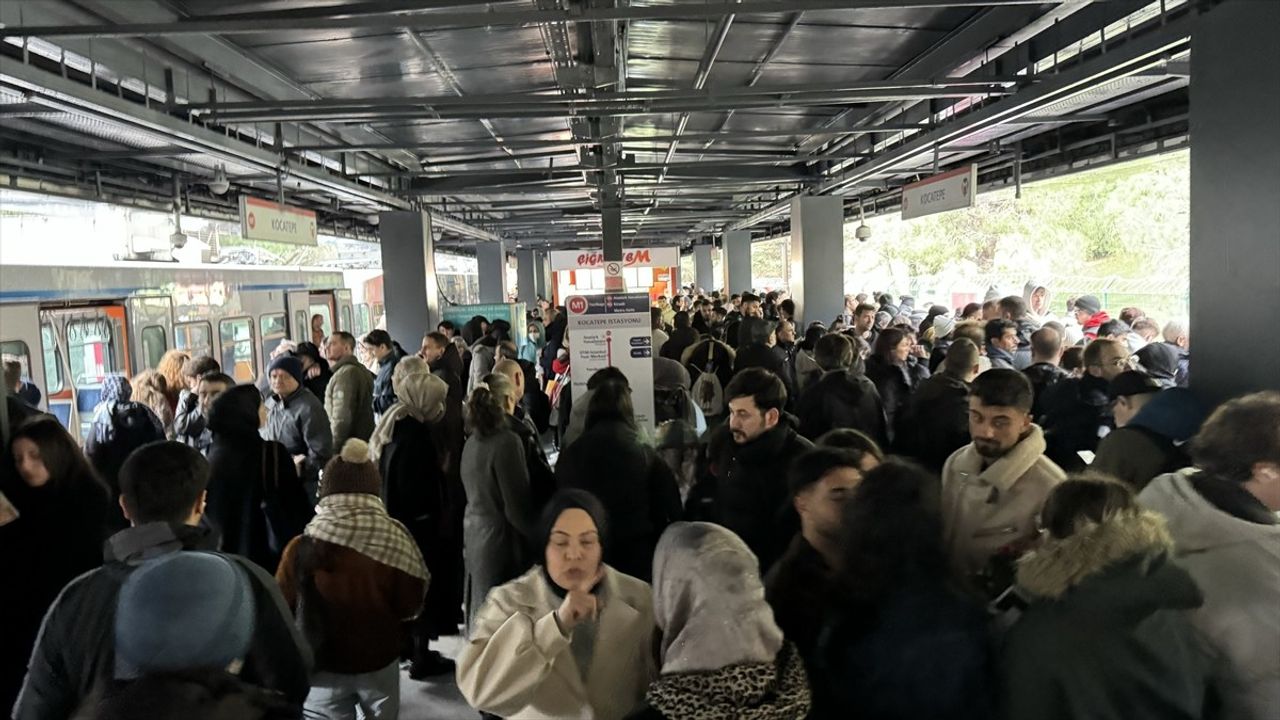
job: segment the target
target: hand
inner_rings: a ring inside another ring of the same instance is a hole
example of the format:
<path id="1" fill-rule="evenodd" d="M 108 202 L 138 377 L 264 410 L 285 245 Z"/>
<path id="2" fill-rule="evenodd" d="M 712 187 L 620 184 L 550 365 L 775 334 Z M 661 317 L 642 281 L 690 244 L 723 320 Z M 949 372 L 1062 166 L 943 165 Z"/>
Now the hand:
<path id="1" fill-rule="evenodd" d="M 565 598 L 557 612 L 557 618 L 562 629 L 567 632 L 583 622 L 596 619 L 601 608 L 599 600 L 595 595 L 591 594 L 591 590 L 604 577 L 604 569 L 602 565 L 592 579 L 582 582 L 568 590 Z"/>
<path id="2" fill-rule="evenodd" d="M 320 365 L 317 364 L 308 369 L 306 375 L 308 379 L 313 379 L 320 376 L 322 371 Z"/>
<path id="3" fill-rule="evenodd" d="M 307 457 L 306 455 L 293 455 L 292 459 L 295 465 L 297 471 L 301 476 L 303 469 L 304 465 L 306 461 Z"/>

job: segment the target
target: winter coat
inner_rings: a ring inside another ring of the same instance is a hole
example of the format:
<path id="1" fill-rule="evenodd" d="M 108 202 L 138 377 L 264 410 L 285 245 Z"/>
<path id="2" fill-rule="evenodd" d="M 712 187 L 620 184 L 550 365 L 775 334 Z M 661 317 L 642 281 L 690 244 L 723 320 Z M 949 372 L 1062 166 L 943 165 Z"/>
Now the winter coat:
<path id="1" fill-rule="evenodd" d="M 883 447 L 887 446 L 887 430 L 884 410 L 877 389 L 866 377 L 847 370 L 834 370 L 824 374 L 801 394 L 795 405 L 795 413 L 799 420 L 799 433 L 814 442 L 827 431 L 838 428 L 851 428 L 863 432 Z"/>
<path id="2" fill-rule="evenodd" d="M 985 348 L 986 356 L 989 360 L 993 369 L 1015 369 L 1015 362 L 1013 354 L 991 343 L 986 343 Z"/>
<path id="3" fill-rule="evenodd" d="M 787 485 L 787 471 L 792 460 L 802 452 L 813 447 L 812 443 L 796 432 L 797 420 L 785 413 L 776 426 L 748 443 L 740 445 L 735 442 L 727 423 L 711 432 L 707 448 L 708 470 L 691 493 L 687 503 L 687 514 L 691 519 L 706 520 L 723 526 L 740 536 L 759 560 L 763 573 L 780 556 L 798 528 Z"/>
<path id="4" fill-rule="evenodd" d="M 134 681 L 115 682 L 103 689 L 102 694 L 87 701 L 74 720 L 136 720 L 141 717 L 150 720 L 294 720 L 299 717 L 300 708 L 292 705 L 281 695 L 252 685 L 225 671 L 203 669 L 184 672 L 149 675 Z"/>
<path id="5" fill-rule="evenodd" d="M 866 375 L 876 387 L 885 411 L 889 440 L 894 441 L 903 417 L 909 412 L 910 397 L 919 384 L 930 376 L 929 370 L 921 363 L 911 359 L 904 365 L 890 364 L 878 356 L 872 355 L 866 359 Z"/>
<path id="6" fill-rule="evenodd" d="M 594 424 L 572 445 L 563 450 L 557 461 L 555 474 L 558 487 L 588 490 L 602 502 L 610 520 L 609 540 L 604 546 L 604 562 L 619 571 L 646 581 L 651 577 L 654 549 L 661 534 L 670 523 L 680 519 L 682 511 L 679 490 L 675 477 L 653 448 L 641 442 L 635 429 L 618 420 Z"/>
<path id="7" fill-rule="evenodd" d="M 296 617 L 305 612 L 318 620 L 320 641 L 315 648 L 315 671 L 349 675 L 371 674 L 398 660 L 401 649 L 402 623 L 417 616 L 429 581 L 376 560 L 352 548 L 305 536 L 294 537 L 285 549 L 276 577 L 286 604 Z"/>
<path id="8" fill-rule="evenodd" d="M 217 537 L 199 528 L 152 522 L 119 532 L 107 542 L 104 566 L 77 578 L 66 587 L 46 617 L 30 665 L 30 669 L 13 716 L 17 720 L 68 720 L 85 699 L 114 679 L 115 611 L 118 595 L 126 579 L 143 560 L 185 550 L 213 551 Z M 274 579 L 254 563 L 228 554 L 250 578 L 255 610 L 253 638 L 239 677 L 250 684 L 282 693 L 290 703 L 301 705 L 309 693 L 310 652 L 295 626 Z"/>
<path id="9" fill-rule="evenodd" d="M 1057 464 L 1068 472 L 1077 472 L 1085 469 L 1086 463 L 1079 455 L 1080 451 L 1096 451 L 1100 438 L 1111 425 L 1110 400 L 1107 394 L 1108 381 L 1086 373 L 1082 378 L 1066 378 L 1053 385 L 1045 392 L 1041 406 L 1041 415 L 1035 418 L 1044 430 L 1047 445 L 1046 454 Z"/>
<path id="10" fill-rule="evenodd" d="M 1203 605 L 1203 595 L 1189 574 L 1170 560 L 1173 544 L 1159 515 L 1147 511 L 1137 515 L 1116 515 L 1062 539 L 1051 537 L 1018 563 L 1017 583 L 1033 601 L 1008 633 L 1002 659 L 1003 714 L 1011 720 L 1197 720 L 1202 717 L 1208 682 L 1208 661 L 1190 623 L 1190 611 Z"/>
<path id="11" fill-rule="evenodd" d="M 805 390 L 822 376 L 824 372 L 814 359 L 812 351 L 799 349 L 793 357 L 793 369 L 796 380 L 797 389 L 802 395 Z"/>
<path id="12" fill-rule="evenodd" d="M 605 565 L 605 575 L 595 591 L 602 604 L 597 621 L 580 625 L 567 634 L 560 629 L 555 613 L 563 600 L 550 584 L 539 566 L 494 589 L 478 612 L 468 642 L 457 661 L 457 686 L 472 707 L 497 715 L 524 720 L 564 720 L 568 718 L 621 719 L 638 707 L 656 671 L 652 652 L 654 627 L 652 594 L 649 585 Z M 579 668 L 571 642 L 575 635 L 594 632 L 590 667 Z"/>
<path id="13" fill-rule="evenodd" d="M 424 423 L 410 416 L 396 421 L 391 440 L 381 448 L 378 456 L 379 470 L 383 481 L 382 495 L 389 516 L 404 525 L 419 547 L 432 578 L 427 594 L 423 621 L 435 636 L 456 634 L 462 597 L 463 565 L 462 520 L 467 499 L 456 469 L 460 460 L 449 447 L 447 417 L 436 423 Z"/>
<path id="14" fill-rule="evenodd" d="M 1005 455 L 984 468 L 984 460 L 972 443 L 953 453 L 942 469 L 942 508 L 945 540 L 956 577 L 971 581 L 985 570 L 990 559 L 1008 549 L 1025 549 L 1038 535 L 1037 518 L 1046 499 L 1055 486 L 1065 479 L 1065 473 L 1044 455 L 1045 445 L 1044 435 L 1038 426 L 1032 425 L 1030 433 Z"/>
<path id="15" fill-rule="evenodd" d="M 1018 348 L 1013 352 L 1013 364 L 1016 370 L 1024 370 L 1033 363 L 1033 355 L 1031 345 L 1031 335 L 1040 328 L 1040 325 L 1027 319 L 1014 321 L 1017 327 Z"/>
<path id="16" fill-rule="evenodd" d="M 811 672 L 815 707 L 810 720 L 860 718 L 879 720 L 980 720 L 991 717 L 990 660 L 987 618 L 981 607 L 957 596 L 938 580 L 912 582 L 891 593 L 873 609 L 831 612 L 823 625 Z"/>
<path id="17" fill-rule="evenodd" d="M 811 702 L 810 684 L 803 663 L 793 645 L 783 646 L 772 663 L 745 663 L 708 671 L 671 674 L 664 674 L 652 684 L 643 708 L 628 716 L 626 720 L 701 720 L 705 718 L 732 718 L 736 720 L 803 720 L 810 716 Z"/>
<path id="18" fill-rule="evenodd" d="M 928 362 L 928 368 L 931 374 L 937 373 L 939 367 L 941 367 L 945 360 L 947 352 L 952 344 L 952 340 L 948 339 L 937 340 L 930 352 L 930 356 Z"/>
<path id="19" fill-rule="evenodd" d="M 175 439 L 203 453 L 207 452 L 211 439 L 211 434 L 207 429 L 207 419 L 199 406 L 199 398 L 197 394 L 185 388 L 180 394 L 174 417 L 173 425 L 175 434 Z"/>
<path id="20" fill-rule="evenodd" d="M 270 573 L 274 573 L 285 545 L 302 531 L 311 516 L 311 499 L 299 479 L 290 454 L 280 443 L 261 439 L 250 427 L 241 432 L 220 432 L 215 435 L 208 455 L 210 475 L 207 491 L 206 518 L 221 535 L 221 550 L 246 557 Z M 270 518 L 263 508 L 265 502 L 273 508 Z"/>
<path id="21" fill-rule="evenodd" d="M 523 447 L 526 467 L 528 471 L 531 505 L 537 513 L 555 492 L 556 485 L 555 474 L 552 468 L 533 421 L 517 406 L 515 414 L 508 417 L 508 427 L 519 436 Z"/>
<path id="22" fill-rule="evenodd" d="M 85 443 L 85 454 L 99 476 L 111 490 L 111 502 L 119 501 L 120 489 L 118 475 L 125 461 L 133 451 L 145 444 L 166 439 L 164 427 L 151 409 L 139 402 L 122 402 L 114 404 L 103 418 L 95 417 L 95 426 L 100 422 L 110 423 L 111 428 L 105 432 L 100 432 L 98 428 L 91 429 Z M 111 531 L 123 530 L 128 524 L 121 513 L 111 513 Z"/>
<path id="23" fill-rule="evenodd" d="M 1089 341 L 1096 339 L 1099 327 L 1104 324 L 1110 321 L 1110 316 L 1104 311 L 1099 311 L 1086 320 L 1081 329 L 1086 340 Z"/>
<path id="24" fill-rule="evenodd" d="M 782 380 L 787 392 L 788 404 L 794 403 L 797 397 L 792 376 L 788 371 L 784 357 L 774 350 L 776 349 L 760 342 L 754 342 L 741 344 L 736 353 L 732 371 L 736 375 L 750 368 L 762 368 L 770 371 Z"/>
<path id="25" fill-rule="evenodd" d="M 1164 343 L 1171 347 L 1177 355 L 1177 368 L 1175 374 L 1175 380 L 1176 386 L 1185 388 L 1189 386 L 1189 351 L 1172 343 Z"/>
<path id="26" fill-rule="evenodd" d="M 482 382 L 484 377 L 492 372 L 496 362 L 496 342 L 491 338 L 485 338 L 471 346 L 471 362 L 468 379 L 467 390 L 467 397 L 469 397 L 476 386 Z"/>
<path id="27" fill-rule="evenodd" d="M 325 412 L 322 401 L 305 388 L 301 387 L 285 399 L 273 394 L 266 402 L 268 416 L 267 423 L 262 432 L 264 439 L 280 442 L 291 456 L 306 455 L 301 474 L 303 482 L 313 484 L 318 483 L 319 473 L 334 453 L 333 437 L 329 419 Z"/>
<path id="28" fill-rule="evenodd" d="M 378 361 L 378 368 L 373 387 L 373 409 L 376 415 L 380 415 L 388 410 L 397 400 L 394 391 L 392 381 L 395 368 L 403 356 L 396 345 L 385 357 Z"/>
<path id="29" fill-rule="evenodd" d="M 968 411 L 969 383 L 945 371 L 927 379 L 920 384 L 911 399 L 903 433 L 899 435 L 895 450 L 915 458 L 932 472 L 940 472 L 947 459 L 956 451 L 970 442 Z"/>
<path id="30" fill-rule="evenodd" d="M 771 568 L 764 580 L 766 599 L 772 609 L 775 620 L 787 639 L 794 644 L 810 669 L 822 627 L 823 617 L 822 609 L 827 605 L 832 570 L 823 558 L 801 534 L 797 533 L 787 550 Z"/>
<path id="31" fill-rule="evenodd" d="M 1184 445 L 1197 433 L 1205 415 L 1203 407 L 1189 390 L 1174 388 L 1157 393 L 1124 427 L 1113 431 L 1100 441 L 1094 461 L 1091 468 L 1126 482 L 1139 492 L 1155 476 L 1176 471 L 1192 464 Z"/>
<path id="32" fill-rule="evenodd" d="M 319 372 L 313 378 L 309 374 L 304 378 L 303 386 L 309 390 L 318 398 L 325 399 L 327 392 L 327 388 L 332 379 L 333 373 L 332 369 L 326 364 L 322 362 L 315 367 L 319 367 Z"/>
<path id="33" fill-rule="evenodd" d="M 334 448 L 341 449 L 348 439 L 355 438 L 368 441 L 375 427 L 373 403 L 375 376 L 352 355 L 348 355 L 335 363 L 323 397 L 325 410 L 330 422 Z"/>
<path id="34" fill-rule="evenodd" d="M 1173 560 L 1188 571 L 1204 593 L 1204 604 L 1192 613 L 1191 620 L 1213 652 L 1212 674 L 1221 705 L 1212 717 L 1223 720 L 1257 720 L 1280 717 L 1280 523 L 1276 515 L 1235 483 L 1206 476 L 1191 469 L 1156 478 L 1140 493 L 1139 500 L 1145 507 L 1165 515 L 1176 549 Z M 1200 489 L 1209 492 L 1215 484 L 1219 493 L 1235 493 L 1240 509 L 1230 512 L 1207 499 Z"/>
<path id="35" fill-rule="evenodd" d="M 1069 377 L 1068 373 L 1055 364 L 1042 362 L 1032 364 L 1023 370 L 1024 375 L 1029 379 L 1033 389 L 1032 418 L 1040 418 L 1043 413 L 1044 397 L 1050 387 L 1060 381 Z"/>
<path id="36" fill-rule="evenodd" d="M 663 346 L 661 356 L 678 360 L 687 348 L 699 342 L 699 336 L 696 330 L 689 328 L 679 328 L 672 331 Z"/>
<path id="37" fill-rule="evenodd" d="M 490 590 L 517 577 L 530 567 L 530 540 L 533 536 L 537 510 L 531 499 L 528 470 L 521 437 L 512 430 L 502 429 L 490 435 L 473 434 L 466 442 L 461 461 L 461 476 L 467 501 L 463 520 L 464 556 L 467 579 L 464 600 L 469 629 L 473 628 L 479 610 Z"/>

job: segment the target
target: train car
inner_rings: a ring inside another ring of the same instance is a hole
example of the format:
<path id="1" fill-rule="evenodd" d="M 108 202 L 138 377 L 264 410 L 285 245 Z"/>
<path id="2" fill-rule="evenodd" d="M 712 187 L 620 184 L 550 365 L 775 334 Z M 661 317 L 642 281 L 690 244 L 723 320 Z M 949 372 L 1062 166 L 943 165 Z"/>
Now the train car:
<path id="1" fill-rule="evenodd" d="M 275 347 L 286 338 L 300 342 L 312 339 L 312 321 L 317 315 L 324 334 L 341 329 L 360 336 L 368 330 L 368 308 L 354 306 L 341 270 L 195 265 L 124 262 L 108 266 L 36 266 L 0 265 L 0 354 L 22 363 L 24 374 L 44 392 L 43 408 L 58 417 L 68 427 L 86 431 L 106 376 L 119 373 L 129 376 L 156 366 L 166 351 L 173 348 L 218 359 L 225 372 L 240 382 L 254 382 L 261 376 Z"/>

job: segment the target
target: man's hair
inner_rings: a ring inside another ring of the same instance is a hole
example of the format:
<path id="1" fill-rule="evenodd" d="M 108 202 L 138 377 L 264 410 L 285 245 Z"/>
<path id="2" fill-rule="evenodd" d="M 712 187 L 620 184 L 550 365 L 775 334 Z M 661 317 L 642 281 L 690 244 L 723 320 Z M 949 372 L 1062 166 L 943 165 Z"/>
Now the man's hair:
<path id="1" fill-rule="evenodd" d="M 1014 407 L 1025 412 L 1030 412 L 1033 401 L 1033 389 L 1027 377 L 1021 372 L 1011 369 L 998 368 L 985 371 L 978 376 L 971 385 L 970 396 L 978 399 L 983 406 L 993 406 Z"/>
<path id="2" fill-rule="evenodd" d="M 978 347 L 967 338 L 962 338 L 952 342 L 947 350 L 944 362 L 944 371 L 956 377 L 962 377 L 968 374 L 979 363 L 980 353 Z"/>
<path id="3" fill-rule="evenodd" d="M 974 321 L 966 321 L 958 324 L 953 331 L 952 335 L 955 340 L 964 339 L 968 339 L 976 346 L 982 345 L 985 341 L 984 331 L 982 323 Z"/>
<path id="4" fill-rule="evenodd" d="M 893 304 L 893 298 L 891 294 L 887 293 L 882 293 L 876 296 L 876 300 L 880 306 L 891 305 Z"/>
<path id="5" fill-rule="evenodd" d="M 428 333 L 424 336 L 424 339 L 429 340 L 435 345 L 444 348 L 448 346 L 450 341 L 448 337 L 441 332 L 436 331 Z"/>
<path id="6" fill-rule="evenodd" d="M 1006 330 L 1013 329 L 1016 334 L 1017 326 L 1013 321 L 1000 318 L 997 318 L 987 321 L 984 330 L 984 337 L 985 341 L 990 342 L 1001 339 Z"/>
<path id="7" fill-rule="evenodd" d="M 663 325 L 662 309 L 657 307 L 651 307 L 651 329 L 661 329 Z"/>
<path id="8" fill-rule="evenodd" d="M 1236 482 L 1245 482 L 1251 478 L 1253 465 L 1257 463 L 1280 463 L 1280 391 L 1264 391 L 1229 400 L 1218 407 L 1211 415 L 1191 442 L 1191 455 L 1196 466 L 1211 475 Z"/>
<path id="9" fill-rule="evenodd" d="M 814 360 L 823 371 L 828 371 L 851 367 L 854 357 L 854 347 L 847 337 L 840 334 L 829 334 L 820 338 L 816 343 L 814 349 Z"/>
<path id="10" fill-rule="evenodd" d="M 1131 328 L 1127 323 L 1118 319 L 1112 319 L 1102 324 L 1098 327 L 1097 334 L 1099 337 L 1122 336 L 1127 335 Z"/>
<path id="11" fill-rule="evenodd" d="M 192 378 L 199 378 L 210 372 L 216 372 L 221 370 L 220 364 L 214 358 L 207 356 L 192 357 L 185 361 L 182 369 L 182 373 L 185 377 Z"/>
<path id="12" fill-rule="evenodd" d="M 1130 325 L 1131 325 L 1136 321 L 1147 316 L 1142 309 L 1135 307 L 1127 307 L 1122 309 L 1118 319 Z"/>
<path id="13" fill-rule="evenodd" d="M 975 302 L 967 303 L 958 315 L 961 317 L 965 317 L 982 310 L 982 305 Z"/>
<path id="14" fill-rule="evenodd" d="M 392 339 L 386 330 L 378 329 L 374 329 L 367 334 L 363 340 L 364 343 L 371 346 L 393 347 Z"/>
<path id="15" fill-rule="evenodd" d="M 741 299 L 742 303 L 754 302 L 757 303 L 761 302 L 761 298 L 756 294 L 747 292 L 742 294 Z"/>
<path id="16" fill-rule="evenodd" d="M 795 302 L 789 298 L 781 301 L 778 305 L 779 310 L 786 313 L 789 317 L 794 317 L 796 311 Z"/>
<path id="17" fill-rule="evenodd" d="M 815 446 L 836 448 L 853 453 L 857 456 L 858 464 L 867 455 L 882 463 L 886 458 L 882 450 L 871 437 L 860 431 L 852 428 L 837 428 L 828 431 L 818 438 Z"/>
<path id="18" fill-rule="evenodd" d="M 127 458 L 119 472 L 119 485 L 124 504 L 133 523 L 139 525 L 151 522 L 185 523 L 208 484 L 210 469 L 207 460 L 195 449 L 175 441 L 158 441 L 141 446 Z"/>
<path id="19" fill-rule="evenodd" d="M 878 309 L 877 306 L 866 303 L 860 303 L 854 309 L 853 314 L 855 317 L 867 312 L 875 313 Z"/>
<path id="20" fill-rule="evenodd" d="M 1002 313 L 1007 313 L 1013 321 L 1022 319 L 1026 316 L 1028 308 L 1025 300 L 1019 296 L 1014 295 L 1005 297 L 999 300 L 999 304 Z"/>
<path id="21" fill-rule="evenodd" d="M 1097 338 L 1085 346 L 1083 357 L 1084 367 L 1088 367 L 1099 366 L 1104 349 L 1108 347 L 1113 347 L 1119 349 L 1127 350 L 1127 347 L 1121 341 L 1110 338 Z"/>
<path id="22" fill-rule="evenodd" d="M 453 322 L 448 320 L 445 320 L 438 323 L 437 328 L 438 331 L 449 330 L 456 331 L 456 326 Z"/>
<path id="23" fill-rule="evenodd" d="M 214 383 L 223 384 L 229 387 L 234 387 L 237 382 L 231 376 L 219 371 L 206 373 L 200 377 L 200 381 Z"/>
<path id="24" fill-rule="evenodd" d="M 22 367 L 20 362 L 16 360 L 5 359 L 3 362 L 5 387 L 3 392 L 0 395 L 6 394 L 21 381 L 22 371 Z"/>
<path id="25" fill-rule="evenodd" d="M 1131 325 L 1131 329 L 1136 333 L 1145 338 L 1149 336 L 1153 338 L 1160 336 L 1160 328 L 1157 322 L 1150 318 L 1144 317 L 1138 319 Z"/>
<path id="26" fill-rule="evenodd" d="M 1176 342 L 1178 338 L 1187 334 L 1187 326 L 1183 321 L 1177 320 L 1172 320 L 1164 326 L 1162 334 L 1164 341 L 1172 343 Z"/>
<path id="27" fill-rule="evenodd" d="M 354 351 L 356 344 L 356 339 L 350 332 L 338 330 L 330 334 L 330 345 L 331 345 L 338 341 Z"/>
<path id="28" fill-rule="evenodd" d="M 732 379 L 725 390 L 725 398 L 726 402 L 739 398 L 752 397 L 756 405 L 762 413 L 772 409 L 782 410 L 787 400 L 786 387 L 778 376 L 767 369 L 756 367 L 741 371 Z"/>
<path id="29" fill-rule="evenodd" d="M 605 383 L 616 382 L 628 388 L 630 387 L 628 379 L 624 373 L 616 367 L 608 366 L 597 371 L 588 379 L 587 386 L 588 390 L 594 390 Z"/>
<path id="30" fill-rule="evenodd" d="M 1031 344 L 1033 356 L 1041 358 L 1052 357 L 1058 357 L 1062 348 L 1062 336 L 1055 329 L 1048 327 L 1043 327 L 1031 334 Z"/>
<path id="31" fill-rule="evenodd" d="M 1074 346 L 1064 349 L 1060 361 L 1060 366 L 1062 370 L 1070 372 L 1084 367 L 1083 354 L 1084 356 L 1084 348 L 1079 346 Z"/>
<path id="32" fill-rule="evenodd" d="M 826 446 L 818 446 L 805 451 L 792 460 L 788 475 L 788 484 L 791 496 L 793 497 L 820 481 L 826 475 L 837 468 L 851 468 L 860 472 L 860 454 L 846 448 Z"/>

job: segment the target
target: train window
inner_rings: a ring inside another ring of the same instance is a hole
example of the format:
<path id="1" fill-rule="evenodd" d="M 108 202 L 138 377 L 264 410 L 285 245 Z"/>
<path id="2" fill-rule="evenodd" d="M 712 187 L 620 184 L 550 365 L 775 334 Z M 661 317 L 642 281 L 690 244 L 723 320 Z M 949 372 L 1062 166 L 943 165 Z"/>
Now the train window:
<path id="1" fill-rule="evenodd" d="M 113 333 L 110 319 L 106 317 L 93 317 L 89 318 L 69 320 L 66 324 L 68 357 L 71 369 L 71 381 L 75 388 L 100 384 L 106 375 L 120 370 L 115 367 L 115 354 L 112 349 Z"/>
<path id="2" fill-rule="evenodd" d="M 58 347 L 54 330 L 51 324 L 44 322 L 41 326 L 41 342 L 43 353 L 43 359 L 45 368 L 46 394 L 55 394 L 62 391 L 64 386 L 61 358 L 61 353 Z"/>
<path id="3" fill-rule="evenodd" d="M 212 357 L 213 353 L 212 342 L 212 331 L 209 322 L 189 322 L 175 325 L 174 329 L 176 349 L 186 352 L 193 357 L 208 356 Z"/>
<path id="4" fill-rule="evenodd" d="M 21 367 L 21 377 L 26 380 L 31 380 L 30 363 L 30 355 L 29 348 L 26 342 L 19 340 L 8 340 L 0 342 L 0 357 L 6 363 L 16 361 Z"/>
<path id="5" fill-rule="evenodd" d="M 357 307 L 357 322 L 355 334 L 359 339 L 363 337 L 372 329 L 369 305 L 365 303 L 360 303 Z"/>
<path id="6" fill-rule="evenodd" d="M 156 368 L 167 349 L 167 336 L 164 327 L 157 325 L 143 327 L 141 334 L 141 340 L 144 368 Z"/>
<path id="7" fill-rule="evenodd" d="M 352 313 L 350 305 L 344 304 L 341 307 L 342 328 L 349 332 L 353 329 Z"/>
<path id="8" fill-rule="evenodd" d="M 269 359 L 280 343 L 287 339 L 286 318 L 284 313 L 260 315 L 259 320 L 262 356 Z"/>
<path id="9" fill-rule="evenodd" d="M 295 311 L 294 321 L 294 327 L 295 339 L 299 342 L 305 341 L 310 337 L 308 317 L 306 310 L 299 309 Z"/>
<path id="10" fill-rule="evenodd" d="M 230 375 L 239 383 L 253 381 L 255 377 L 254 346 L 252 320 L 246 317 L 221 320 L 219 326 L 220 342 L 222 351 L 221 360 L 223 371 Z"/>
<path id="11" fill-rule="evenodd" d="M 308 329 L 307 336 L 307 340 L 314 343 L 318 346 L 322 345 L 323 338 L 331 334 L 334 328 L 330 308 L 328 304 L 312 304 L 310 307 L 311 317 L 320 316 L 321 320 L 320 337 L 316 334 L 310 323 L 310 317 L 306 326 Z"/>

